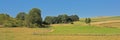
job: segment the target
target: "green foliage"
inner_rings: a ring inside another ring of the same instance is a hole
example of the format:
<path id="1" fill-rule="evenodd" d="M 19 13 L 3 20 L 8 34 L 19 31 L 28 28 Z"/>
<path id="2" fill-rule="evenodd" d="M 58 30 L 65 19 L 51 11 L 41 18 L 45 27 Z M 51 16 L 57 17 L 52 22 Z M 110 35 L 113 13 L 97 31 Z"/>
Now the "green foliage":
<path id="1" fill-rule="evenodd" d="M 24 22 L 21 20 L 12 19 L 10 20 L 5 21 L 4 26 L 5 27 L 23 27 L 24 26 Z"/>
<path id="2" fill-rule="evenodd" d="M 61 19 L 61 23 L 67 23 L 68 15 L 64 14 L 62 15 L 60 15 L 57 17 Z"/>
<path id="3" fill-rule="evenodd" d="M 45 21 L 46 23 L 53 24 L 54 17 L 50 16 L 47 16 L 44 21 Z"/>
<path id="4" fill-rule="evenodd" d="M 75 21 L 79 21 L 79 17 L 77 15 L 73 15 L 69 16 L 65 14 L 61 15 L 56 16 L 58 17 L 51 16 L 47 16 L 44 21 L 47 23 L 52 24 L 65 23 L 69 23 L 74 24 L 71 22 Z"/>
<path id="5" fill-rule="evenodd" d="M 76 15 L 71 15 L 70 18 L 74 21 L 79 21 L 79 17 Z"/>
<path id="6" fill-rule="evenodd" d="M 31 28 L 37 28 L 41 25 L 35 23 L 35 24 L 30 23 L 28 27 Z"/>
<path id="7" fill-rule="evenodd" d="M 21 20 L 25 20 L 26 13 L 25 12 L 21 12 L 17 14 L 16 19 Z"/>
<path id="8" fill-rule="evenodd" d="M 0 25 L 4 24 L 5 21 L 10 19 L 11 17 L 7 14 L 2 13 L 1 15 L 0 13 Z"/>
<path id="9" fill-rule="evenodd" d="M 43 21 L 42 24 L 45 25 L 51 25 L 47 22 Z"/>
<path id="10" fill-rule="evenodd" d="M 86 18 L 85 21 L 86 24 L 90 24 L 91 23 L 91 19 L 90 18 Z"/>
<path id="11" fill-rule="evenodd" d="M 34 8 L 30 10 L 28 16 L 26 17 L 27 25 L 28 26 L 29 26 L 30 28 L 31 24 L 35 25 L 33 24 L 38 25 L 38 23 L 40 28 L 42 25 L 42 21 L 41 14 L 41 10 L 37 8 Z"/>
<path id="12" fill-rule="evenodd" d="M 22 26 L 20 27 L 24 26 L 32 28 L 37 27 L 44 27 L 44 25 L 47 26 L 45 25 L 54 24 L 65 23 L 69 23 L 74 24 L 73 21 L 79 21 L 79 17 L 77 15 L 73 15 L 69 16 L 65 14 L 60 15 L 56 16 L 47 16 L 44 21 L 42 21 L 41 12 L 41 10 L 37 8 L 32 8 L 27 15 L 25 12 L 19 12 L 16 17 L 17 18 L 12 18 L 7 14 L 0 14 L 0 25 L 4 24 L 4 26 L 9 27 L 17 27 Z"/>

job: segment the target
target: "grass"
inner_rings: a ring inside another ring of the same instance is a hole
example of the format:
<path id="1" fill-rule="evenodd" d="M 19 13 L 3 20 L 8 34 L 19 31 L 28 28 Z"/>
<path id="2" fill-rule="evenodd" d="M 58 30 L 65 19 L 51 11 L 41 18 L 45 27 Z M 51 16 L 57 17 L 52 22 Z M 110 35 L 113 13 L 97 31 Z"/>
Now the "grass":
<path id="1" fill-rule="evenodd" d="M 88 34 L 93 35 L 99 34 L 100 35 L 109 35 L 113 34 L 111 35 L 116 34 L 120 34 L 120 29 L 118 28 L 104 27 L 88 26 L 84 26 L 83 24 L 76 22 L 73 23 L 75 24 L 56 24 L 51 26 L 53 27 L 49 28 L 0 28 L 0 32 L 3 33 L 16 33 L 17 34 L 18 33 L 31 34 L 35 34 L 35 35 L 39 34 L 43 34 L 47 35 L 45 34 L 49 35 L 53 34 L 51 35 L 55 34 L 59 34 L 58 35 L 60 34 L 67 35 L 74 35 L 78 34 L 79 35 L 84 34 L 84 35 Z M 26 33 L 26 32 L 27 32 L 28 33 Z"/>
<path id="2" fill-rule="evenodd" d="M 112 34 L 120 34 L 120 29 L 114 28 L 101 27 L 87 26 L 77 26 L 69 27 L 65 27 L 61 26 L 63 27 L 56 27 L 52 28 L 54 29 L 54 31 L 50 33 L 55 34 L 62 34 L 69 35 L 67 34 L 71 35 L 74 34 L 72 35 L 77 34 L 81 34 L 79 35 L 84 34 L 88 34 L 92 35 L 95 34 L 93 35 L 100 34 L 98 35 L 103 35 L 107 34 L 105 35 Z"/>
<path id="3" fill-rule="evenodd" d="M 107 23 L 97 24 L 104 27 L 106 27 L 116 28 L 120 28 L 120 22 L 110 22 L 112 23 Z"/>
<path id="4" fill-rule="evenodd" d="M 45 36 L 37 35 L 33 35 L 25 34 L 27 35 L 23 34 L 16 34 L 12 33 L 14 34 L 5 34 L 1 35 L 0 33 L 0 40 L 119 40 L 120 38 L 119 39 L 120 36 L 82 36 L 70 35 L 71 36 L 67 35 L 68 36 L 60 35 L 62 36 L 58 35 L 60 36 L 54 35 L 50 36 L 52 35 L 47 36 L 49 35 Z"/>
<path id="5" fill-rule="evenodd" d="M 55 31 L 48 33 L 51 34 L 66 34 L 66 35 L 70 34 L 68 35 L 73 34 L 73 35 L 76 34 L 85 34 L 96 35 L 94 34 L 103 35 L 107 35 L 116 34 L 120 34 L 120 29 L 118 28 L 106 27 L 92 26 L 93 25 L 90 26 L 85 24 L 85 23 L 77 21 L 78 22 L 74 22 L 74 24 L 56 24 L 52 25 L 52 29 Z"/>
<path id="6" fill-rule="evenodd" d="M 83 22 L 77 21 L 79 22 L 74 22 L 74 24 L 58 24 L 50 25 L 53 27 L 47 28 L 0 28 L 0 40 L 120 40 L 120 29 L 119 28 L 105 27 L 91 26 L 93 25 L 89 26 L 87 25 Z M 109 23 L 103 25 L 114 25 L 115 27 L 115 23 L 111 24 L 113 23 L 107 24 Z M 100 20 L 94 19 L 98 21 L 104 21 L 102 19 Z M 111 19 L 109 20 L 113 20 L 115 19 Z M 118 25 L 120 24 L 118 23 L 117 23 Z M 116 18 L 117 19 L 120 17 Z"/>
<path id="7" fill-rule="evenodd" d="M 55 27 L 56 26 L 49 28 L 0 28 L 0 40 L 115 40 L 113 39 L 118 40 L 119 40 L 120 35 L 113 35 L 119 33 L 120 33 L 120 29 L 112 28 L 108 28 L 104 27 L 103 29 L 103 27 L 99 28 L 101 27 L 87 26 L 69 26 L 71 27 L 65 26 L 59 26 Z M 111 34 L 109 35 L 102 35 L 102 34 Z M 53 32 L 49 32 L 52 30 L 54 29 L 54 31 Z M 100 33 L 97 35 L 95 35 L 96 34 L 98 33 Z M 94 35 L 90 35 L 93 34 L 95 34 Z M 89 32 L 89 36 L 88 34 Z M 101 35 L 99 35 L 99 34 L 101 34 Z"/>
<path id="8" fill-rule="evenodd" d="M 106 17 L 95 17 L 91 18 L 92 20 L 92 22 L 100 22 L 105 21 L 116 20 L 120 20 L 120 16 L 110 16 Z M 84 22 L 85 18 L 81 18 L 80 21 L 83 22 Z"/>

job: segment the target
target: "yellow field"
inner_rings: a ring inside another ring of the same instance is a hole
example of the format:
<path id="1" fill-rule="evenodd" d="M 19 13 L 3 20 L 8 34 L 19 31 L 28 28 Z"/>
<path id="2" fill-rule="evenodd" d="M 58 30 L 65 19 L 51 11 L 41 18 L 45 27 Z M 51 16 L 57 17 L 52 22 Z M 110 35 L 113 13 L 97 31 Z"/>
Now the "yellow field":
<path id="1" fill-rule="evenodd" d="M 61 36 L 63 35 L 59 36 L 47 36 L 33 35 L 14 35 L 8 39 L 7 37 L 6 39 L 7 36 L 1 40 L 120 40 L 120 36 Z"/>
<path id="2" fill-rule="evenodd" d="M 108 21 L 96 22 L 90 23 L 93 25 L 104 27 L 111 27 L 116 28 L 120 28 L 120 20 L 112 20 Z"/>
<path id="3" fill-rule="evenodd" d="M 51 31 L 51 29 L 37 28 L 0 28 L 0 40 L 120 40 L 120 35 L 41 35 L 39 34 L 44 34 Z"/>
<path id="4" fill-rule="evenodd" d="M 55 30 L 56 29 L 46 28 L 0 28 L 0 40 L 120 40 L 120 36 L 119 33 L 120 33 L 118 28 L 120 28 L 119 25 L 120 27 L 120 20 L 111 20 L 113 19 L 109 20 L 107 18 L 107 21 L 103 21 L 102 19 L 100 20 L 96 20 L 96 19 L 94 20 L 98 22 L 92 22 L 91 25 L 93 26 L 97 26 L 89 29 L 89 27 L 90 27 L 92 26 L 86 27 L 81 27 L 79 26 L 84 26 L 88 25 L 86 24 L 82 21 L 83 22 L 79 21 L 73 23 L 75 24 L 56 24 L 50 25 L 54 28 L 59 27 Z M 80 31 L 83 32 L 88 32 L 93 33 L 91 32 L 95 33 L 93 32 L 99 33 L 103 31 L 103 33 L 109 33 L 107 34 L 114 32 L 115 30 L 116 35 L 77 35 Z M 50 33 L 54 31 L 56 31 L 61 33 L 62 30 L 63 33 L 64 35 L 61 35 L 57 34 L 59 35 L 49 34 Z M 76 34 L 76 35 L 68 35 L 64 34 L 65 33 L 67 33 L 68 30 L 71 34 L 72 32 Z M 107 27 L 105 28 L 99 28 L 101 27 Z M 116 28 L 112 28 L 113 27 L 117 27 Z M 95 31 L 97 30 L 100 32 Z M 105 17 L 104 20 L 106 20 Z M 68 27 L 68 29 L 65 28 Z M 48 34 L 48 35 L 45 34 L 49 33 Z M 70 31 L 69 29 L 70 26 Z M 112 27 L 110 28 L 108 27 Z M 65 32 L 63 32 L 64 30 Z M 75 28 L 72 28 L 73 27 Z M 83 28 L 85 29 L 82 29 Z"/>

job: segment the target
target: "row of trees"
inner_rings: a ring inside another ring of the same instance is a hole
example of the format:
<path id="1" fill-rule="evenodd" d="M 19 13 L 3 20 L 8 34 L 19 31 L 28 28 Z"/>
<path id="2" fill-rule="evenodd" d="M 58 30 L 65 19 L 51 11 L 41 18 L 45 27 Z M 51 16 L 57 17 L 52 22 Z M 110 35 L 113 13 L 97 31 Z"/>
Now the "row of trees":
<path id="1" fill-rule="evenodd" d="M 65 14 L 61 15 L 55 16 L 47 16 L 44 21 L 44 22 L 49 24 L 53 24 L 66 23 L 72 23 L 74 21 L 79 21 L 79 17 L 77 15 L 73 15 L 69 16 Z"/>
<path id="2" fill-rule="evenodd" d="M 0 25 L 4 25 L 6 27 L 28 27 L 32 28 L 39 27 L 46 27 L 46 25 L 53 24 L 62 24 L 65 23 L 63 24 L 69 23 L 73 24 L 74 21 L 79 21 L 79 17 L 76 15 L 72 15 L 68 16 L 67 14 L 64 14 L 56 16 L 46 16 L 44 20 L 45 21 L 42 21 L 41 12 L 41 10 L 37 8 L 34 8 L 30 10 L 29 13 L 21 12 L 18 13 L 16 17 L 17 18 L 13 18 L 11 17 L 7 14 L 0 14 Z M 87 23 L 85 24 L 90 24 L 91 20 L 90 18 L 86 18 L 85 22 Z"/>
<path id="3" fill-rule="evenodd" d="M 5 27 L 30 27 L 30 28 L 34 28 L 34 27 L 46 27 L 46 25 L 49 25 L 49 24 L 59 24 L 59 23 L 73 23 L 73 21 L 79 21 L 79 17 L 77 15 L 71 15 L 71 16 L 68 16 L 69 15 L 63 14 L 63 15 L 58 15 L 58 16 L 48 16 L 44 19 L 44 21 L 42 20 L 42 17 L 41 17 L 41 10 L 37 8 L 33 8 L 28 13 L 25 13 L 25 12 L 19 12 L 15 18 L 10 17 L 8 14 L 0 14 L 4 16 L 0 18 L 4 18 L 3 20 L 5 20 L 6 21 L 0 22 L 1 25 L 4 25 Z M 6 20 L 5 19 L 6 19 Z"/>
<path id="4" fill-rule="evenodd" d="M 21 12 L 17 14 L 16 18 L 12 18 L 9 20 L 5 21 L 4 26 L 7 27 L 23 27 L 23 26 L 32 28 L 33 27 L 43 27 L 42 24 L 41 10 L 37 8 L 34 8 L 30 10 L 29 13 Z"/>

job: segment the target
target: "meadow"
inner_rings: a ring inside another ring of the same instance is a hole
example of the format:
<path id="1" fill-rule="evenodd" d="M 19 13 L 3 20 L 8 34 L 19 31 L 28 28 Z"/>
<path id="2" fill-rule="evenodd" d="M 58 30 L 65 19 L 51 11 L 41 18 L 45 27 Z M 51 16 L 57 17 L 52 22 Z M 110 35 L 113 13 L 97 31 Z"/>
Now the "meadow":
<path id="1" fill-rule="evenodd" d="M 120 40 L 119 36 L 120 38 L 120 29 L 118 28 L 104 27 L 100 27 L 92 25 L 88 25 L 79 21 L 76 22 L 73 23 L 75 24 L 54 24 L 50 26 L 52 27 L 48 28 L 18 28 L 20 27 L 16 28 L 0 28 L 0 40 Z"/>

